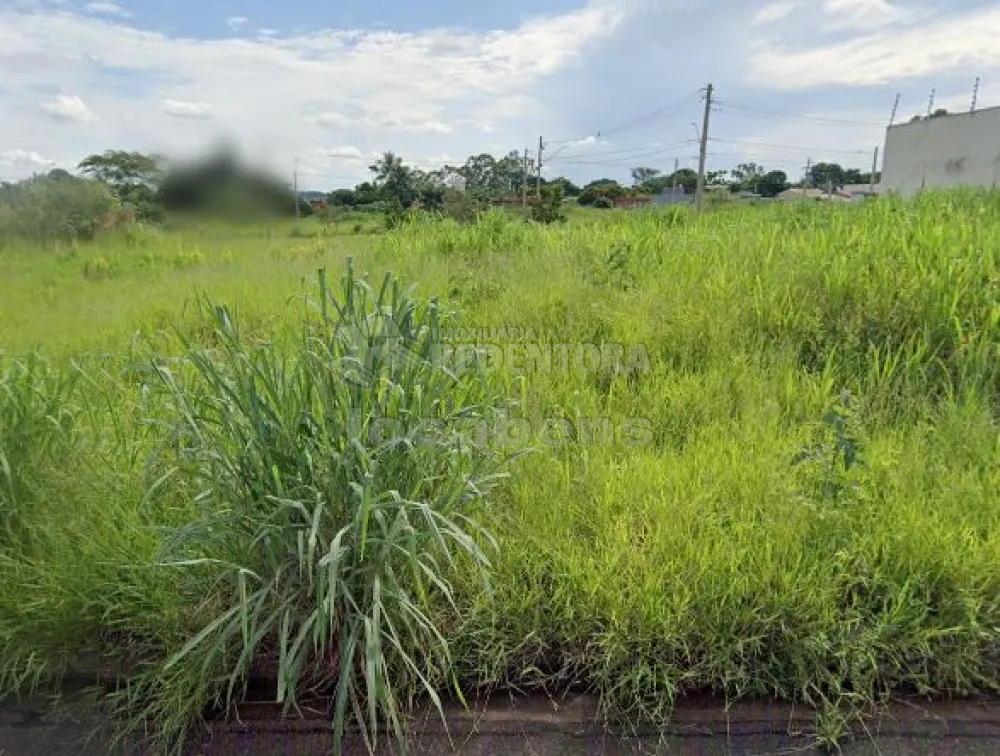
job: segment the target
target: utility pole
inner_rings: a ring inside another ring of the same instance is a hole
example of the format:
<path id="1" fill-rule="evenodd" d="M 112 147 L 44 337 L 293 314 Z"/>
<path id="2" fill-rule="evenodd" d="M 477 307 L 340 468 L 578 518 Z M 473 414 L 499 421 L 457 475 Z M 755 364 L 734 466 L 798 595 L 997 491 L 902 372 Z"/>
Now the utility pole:
<path id="1" fill-rule="evenodd" d="M 980 77 L 976 77 L 974 85 L 971 107 L 970 112 L 975 112 L 977 104 L 979 86 L 980 84 Z"/>
<path id="2" fill-rule="evenodd" d="M 804 184 L 804 188 L 809 188 L 811 181 L 811 166 L 812 168 L 811 158 L 807 158 L 807 162 L 806 166 Z"/>
<path id="3" fill-rule="evenodd" d="M 701 212 L 705 181 L 705 169 L 707 154 L 708 136 L 713 93 L 714 89 L 710 82 L 706 87 L 705 107 L 703 119 L 703 124 L 700 137 L 700 143 L 699 164 L 696 188 L 696 194 L 695 201 L 696 209 Z"/>
<path id="4" fill-rule="evenodd" d="M 873 196 L 875 194 L 876 176 L 878 162 L 879 148 L 877 145 L 874 150 L 872 169 L 870 177 L 870 192 Z"/>
<path id="5" fill-rule="evenodd" d="M 894 124 L 897 113 L 899 103 L 900 99 L 900 94 L 897 93 L 893 107 L 891 113 L 889 124 L 890 128 Z"/>
<path id="6" fill-rule="evenodd" d="M 543 137 L 539 136 L 538 155 L 536 185 L 536 198 L 540 200 L 541 196 L 541 183 L 542 161 L 543 163 L 542 155 L 544 148 L 544 144 Z"/>
<path id="7" fill-rule="evenodd" d="M 523 165 L 522 188 L 522 207 L 526 209 L 527 203 L 527 194 L 529 170 L 529 151 L 526 147 L 524 151 Z"/>
<path id="8" fill-rule="evenodd" d="M 676 176 L 679 169 L 679 158 L 675 157 L 674 164 L 674 170 L 671 176 L 671 201 L 674 201 L 675 197 L 674 197 L 676 190 L 676 183 L 677 179 Z"/>
<path id="9" fill-rule="evenodd" d="M 931 116 L 935 99 L 936 90 L 932 88 L 931 92 L 927 112 L 927 117 Z"/>

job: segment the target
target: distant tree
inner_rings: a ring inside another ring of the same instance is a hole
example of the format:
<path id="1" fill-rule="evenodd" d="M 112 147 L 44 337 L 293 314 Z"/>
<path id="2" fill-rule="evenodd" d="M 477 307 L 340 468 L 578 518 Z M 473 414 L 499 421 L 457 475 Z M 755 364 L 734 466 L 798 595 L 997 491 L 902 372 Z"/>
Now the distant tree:
<path id="1" fill-rule="evenodd" d="M 588 183 L 583 189 L 578 199 L 580 205 L 591 205 L 597 207 L 612 207 L 615 199 L 625 196 L 626 190 L 617 181 L 609 179 L 602 179 Z"/>
<path id="2" fill-rule="evenodd" d="M 659 175 L 646 182 L 643 186 L 643 190 L 651 194 L 659 194 L 661 193 L 671 186 L 671 182 L 672 176 L 664 175 Z"/>
<path id="3" fill-rule="evenodd" d="M 667 186 L 681 186 L 689 193 L 693 193 L 697 185 L 697 172 L 689 168 L 682 168 L 667 176 Z"/>
<path id="4" fill-rule="evenodd" d="M 850 184 L 860 184 L 864 182 L 862 174 L 859 169 L 852 168 L 848 169 L 845 169 L 843 175 L 843 182 L 845 185 Z"/>
<path id="5" fill-rule="evenodd" d="M 548 181 L 549 185 L 561 188 L 565 197 L 579 197 L 582 191 L 582 189 L 567 178 L 559 177 Z"/>
<path id="6" fill-rule="evenodd" d="M 726 170 L 718 170 L 714 171 L 708 171 L 706 174 L 706 185 L 716 187 L 725 187 L 730 183 L 728 178 L 730 172 Z"/>
<path id="7" fill-rule="evenodd" d="M 753 162 L 739 164 L 730 172 L 731 178 L 730 187 L 732 191 L 748 191 L 759 192 L 759 184 L 766 171 L 762 166 Z"/>
<path id="8" fill-rule="evenodd" d="M 131 206 L 138 216 L 147 219 L 156 219 L 161 215 L 162 209 L 157 200 L 157 193 L 164 176 L 164 159 L 157 155 L 148 155 L 137 151 L 109 150 L 101 154 L 89 156 L 79 163 L 78 168 L 84 175 L 100 181 L 111 187 L 122 203 Z"/>
<path id="9" fill-rule="evenodd" d="M 381 194 L 379 189 L 373 182 L 362 182 L 356 186 L 354 192 L 356 200 L 356 206 L 361 206 L 372 205 L 382 200 Z"/>
<path id="10" fill-rule="evenodd" d="M 402 158 L 391 151 L 386 151 L 369 169 L 374 175 L 374 183 L 381 195 L 382 199 L 393 205 L 398 209 L 405 209 L 418 199 L 419 193 L 416 186 L 415 176 L 412 170 L 404 164 Z"/>
<path id="11" fill-rule="evenodd" d="M 784 171 L 776 170 L 765 173 L 757 182 L 757 190 L 760 195 L 764 197 L 772 198 L 789 188 L 787 175 Z"/>
<path id="12" fill-rule="evenodd" d="M 944 116 L 949 115 L 949 110 L 942 108 L 938 108 L 928 117 L 932 118 Z"/>
<path id="13" fill-rule="evenodd" d="M 340 207 L 355 207 L 358 203 L 358 197 L 356 191 L 351 189 L 338 189 L 331 192 L 327 195 L 327 204 Z"/>
<path id="14" fill-rule="evenodd" d="M 163 170 L 162 159 L 157 156 L 144 154 L 136 151 L 108 150 L 102 154 L 89 156 L 80 162 L 78 169 L 86 175 L 106 183 L 120 193 L 134 186 L 143 185 L 153 188 L 159 183 Z"/>
<path id="15" fill-rule="evenodd" d="M 637 187 L 642 187 L 647 185 L 651 180 L 660 175 L 661 171 L 655 168 L 643 167 L 635 167 L 631 170 L 631 174 L 633 181 L 633 185 Z"/>
<path id="16" fill-rule="evenodd" d="M 810 178 L 815 186 L 822 189 L 831 186 L 835 189 L 843 187 L 845 173 L 843 167 L 838 164 L 821 162 L 813 166 L 809 173 Z"/>

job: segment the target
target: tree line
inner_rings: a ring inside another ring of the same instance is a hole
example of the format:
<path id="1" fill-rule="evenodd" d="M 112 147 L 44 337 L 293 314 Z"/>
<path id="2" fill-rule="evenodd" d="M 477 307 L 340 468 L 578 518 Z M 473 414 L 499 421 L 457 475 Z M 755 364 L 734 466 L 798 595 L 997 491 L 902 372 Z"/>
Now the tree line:
<path id="1" fill-rule="evenodd" d="M 184 211 L 236 218 L 314 214 L 317 208 L 283 179 L 239 163 L 233 153 L 223 148 L 200 160 L 170 166 L 162 155 L 114 149 L 84 158 L 77 166 L 79 177 L 59 169 L 17 184 L 0 184 L 0 232 L 23 236 L 25 227 L 64 236 L 85 237 L 93 234 L 112 212 L 146 221 L 158 221 L 171 211 Z M 327 220 L 349 211 L 382 212 L 390 228 L 415 209 L 440 213 L 458 220 L 472 220 L 489 204 L 522 198 L 532 220 L 548 223 L 565 220 L 564 200 L 568 198 L 584 206 L 611 208 L 623 197 L 659 194 L 672 188 L 693 195 L 697 182 L 697 172 L 685 167 L 668 174 L 652 167 L 638 166 L 631 170 L 632 185 L 601 177 L 581 186 L 564 177 L 540 178 L 535 162 L 512 151 L 498 158 L 487 153 L 469 156 L 464 164 L 427 171 L 406 163 L 400 155 L 388 150 L 369 166 L 370 178 L 352 187 L 317 193 Z M 749 161 L 727 171 L 709 171 L 705 181 L 709 189 L 774 197 L 793 185 L 786 174 Z M 871 175 L 833 163 L 819 163 L 811 167 L 807 181 L 821 188 L 870 183 Z"/>

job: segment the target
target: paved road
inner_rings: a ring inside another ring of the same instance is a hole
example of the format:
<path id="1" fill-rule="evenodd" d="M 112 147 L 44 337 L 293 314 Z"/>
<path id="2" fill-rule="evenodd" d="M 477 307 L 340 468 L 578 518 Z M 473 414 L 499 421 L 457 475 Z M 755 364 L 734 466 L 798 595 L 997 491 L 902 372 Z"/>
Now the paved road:
<path id="1" fill-rule="evenodd" d="M 660 736 L 645 734 L 630 736 L 602 734 L 593 725 L 594 701 L 582 697 L 560 706 L 541 699 L 523 699 L 480 707 L 474 712 L 449 711 L 450 741 L 438 720 L 427 720 L 418 726 L 412 752 L 436 756 L 453 753 L 469 756 L 565 756 L 583 754 L 598 756 L 631 756 L 635 754 L 782 754 L 820 752 L 809 734 L 812 720 L 810 713 L 775 704 L 747 704 L 732 708 L 727 714 L 721 706 L 703 705 L 679 708 L 669 734 Z M 1000 753 L 1000 703 L 970 703 L 929 706 L 919 710 L 911 706 L 898 707 L 868 724 L 868 734 L 860 727 L 856 737 L 842 744 L 842 753 L 852 756 L 986 756 Z M 332 741 L 322 720 L 279 720 L 270 707 L 248 708 L 241 724 L 216 724 L 210 737 L 188 749 L 188 756 L 270 756 L 278 753 L 293 756 L 329 756 Z M 95 725 L 94 715 L 85 713 L 72 720 L 57 720 L 44 713 L 42 702 L 0 704 L 0 756 L 108 756 L 107 741 L 85 741 Z M 360 742 L 352 741 L 346 754 L 366 754 Z M 388 756 L 392 751 L 382 746 L 378 753 Z"/>

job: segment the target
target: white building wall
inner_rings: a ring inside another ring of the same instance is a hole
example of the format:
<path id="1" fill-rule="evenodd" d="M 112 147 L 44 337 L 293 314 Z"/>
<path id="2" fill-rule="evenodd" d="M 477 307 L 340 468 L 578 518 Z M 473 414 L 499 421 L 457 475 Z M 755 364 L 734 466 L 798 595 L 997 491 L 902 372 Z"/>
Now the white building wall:
<path id="1" fill-rule="evenodd" d="M 882 172 L 881 191 L 911 196 L 921 190 L 965 186 L 993 188 L 1000 186 L 1000 106 L 970 113 L 945 115 L 892 126 L 887 129 Z"/>

